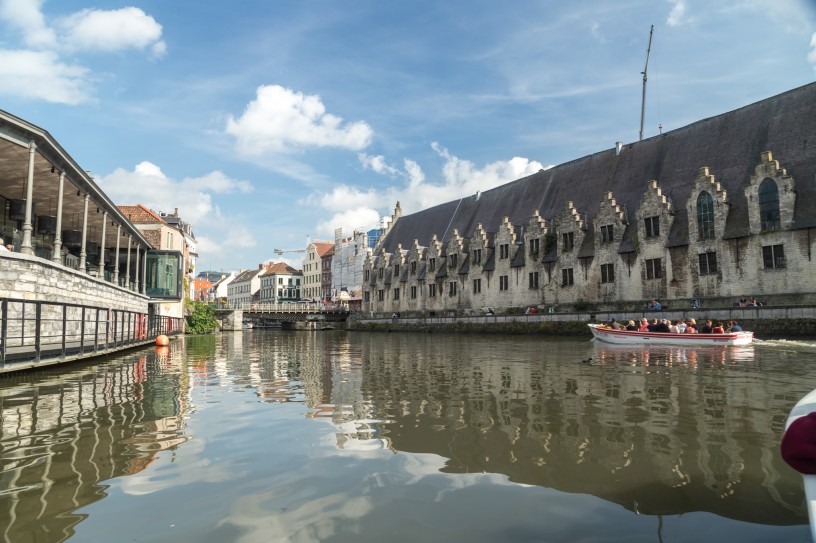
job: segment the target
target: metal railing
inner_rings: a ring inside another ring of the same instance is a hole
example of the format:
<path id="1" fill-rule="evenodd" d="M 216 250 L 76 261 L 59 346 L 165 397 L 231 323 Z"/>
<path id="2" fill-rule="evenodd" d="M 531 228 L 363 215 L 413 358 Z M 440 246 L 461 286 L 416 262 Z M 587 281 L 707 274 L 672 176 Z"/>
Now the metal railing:
<path id="1" fill-rule="evenodd" d="M 46 359 L 91 356 L 143 343 L 163 334 L 168 335 L 180 334 L 183 330 L 183 319 L 88 305 L 7 298 L 0 298 L 0 370 L 10 362 L 39 362 Z"/>
<path id="2" fill-rule="evenodd" d="M 346 313 L 349 311 L 348 307 L 342 307 L 338 304 L 333 305 L 316 302 L 303 303 L 299 302 L 289 303 L 255 302 L 249 303 L 238 304 L 234 307 L 224 308 L 225 309 L 236 309 L 254 313 Z"/>

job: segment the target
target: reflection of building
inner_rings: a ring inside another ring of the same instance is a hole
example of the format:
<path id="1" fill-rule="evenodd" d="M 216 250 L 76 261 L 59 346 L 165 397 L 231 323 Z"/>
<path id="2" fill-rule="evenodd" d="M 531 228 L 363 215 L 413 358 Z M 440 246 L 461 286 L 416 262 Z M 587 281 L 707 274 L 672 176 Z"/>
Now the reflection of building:
<path id="1" fill-rule="evenodd" d="M 78 371 L 50 379 L 46 376 L 23 393 L 16 393 L 13 387 L 0 390 L 0 421 L 2 428 L 3 475 L 7 482 L 6 489 L 16 489 L 0 497 L 0 536 L 6 541 L 63 541 L 74 535 L 73 527 L 85 517 L 73 512 L 105 497 L 105 481 L 140 472 L 152 462 L 160 451 L 173 448 L 187 440 L 183 426 L 183 416 L 188 404 L 186 385 L 177 375 L 163 376 L 158 368 L 158 356 L 143 356 L 128 363 L 109 364 Z M 26 462 L 14 463 L 11 459 L 24 457 Z M 168 396 L 167 390 L 177 390 L 176 396 Z"/>
<path id="2" fill-rule="evenodd" d="M 650 359 L 627 350 L 600 352 L 601 365 L 557 362 L 510 362 L 483 343 L 471 348 L 460 342 L 441 342 L 430 336 L 377 336 L 362 336 L 361 360 L 377 361 L 359 368 L 361 393 L 331 398 L 337 412 L 353 408 L 352 420 L 388 420 L 388 425 L 378 424 L 371 434 L 387 440 L 395 450 L 418 453 L 433 453 L 448 459 L 445 470 L 454 473 L 502 473 L 516 482 L 554 488 L 564 492 L 591 494 L 646 514 L 675 514 L 693 511 L 707 511 L 725 517 L 766 524 L 797 524 L 805 522 L 800 479 L 775 453 L 789 404 L 785 387 L 767 383 L 760 386 L 737 365 L 732 372 L 721 371 L 721 351 L 698 351 L 698 367 L 710 368 L 687 373 L 688 357 L 675 352 L 650 352 Z M 437 354 L 431 361 L 415 354 L 432 350 Z M 438 360 L 464 360 L 468 363 L 440 364 Z M 663 371 L 669 363 L 681 368 L 673 372 Z M 631 364 L 639 371 L 620 371 Z M 410 343 L 424 343 L 420 348 L 409 347 Z"/>

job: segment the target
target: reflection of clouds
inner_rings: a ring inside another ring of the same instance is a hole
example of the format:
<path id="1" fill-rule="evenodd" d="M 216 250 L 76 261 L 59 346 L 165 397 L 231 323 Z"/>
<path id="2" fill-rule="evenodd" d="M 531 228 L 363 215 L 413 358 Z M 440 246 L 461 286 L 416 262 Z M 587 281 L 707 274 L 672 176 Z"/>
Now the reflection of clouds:
<path id="1" fill-rule="evenodd" d="M 110 482 L 111 487 L 119 487 L 123 493 L 131 495 L 144 495 L 185 485 L 200 483 L 217 483 L 233 480 L 243 474 L 232 471 L 227 463 L 214 464 L 203 456 L 206 443 L 204 439 L 193 439 L 186 444 L 183 450 L 183 454 L 166 452 L 159 455 L 149 468 L 136 474 L 119 478 Z M 176 455 L 184 456 L 183 461 L 176 461 Z"/>
<path id="2" fill-rule="evenodd" d="M 308 501 L 296 507 L 273 510 L 273 504 L 281 497 L 276 493 L 270 492 L 265 495 L 258 494 L 243 496 L 234 503 L 232 515 L 219 526 L 232 525 L 240 529 L 241 535 L 234 540 L 239 543 L 268 542 L 272 540 L 299 543 L 322 541 L 344 531 L 349 520 L 360 520 L 374 509 L 371 497 L 353 496 L 353 490 L 348 492 L 340 492 Z"/>

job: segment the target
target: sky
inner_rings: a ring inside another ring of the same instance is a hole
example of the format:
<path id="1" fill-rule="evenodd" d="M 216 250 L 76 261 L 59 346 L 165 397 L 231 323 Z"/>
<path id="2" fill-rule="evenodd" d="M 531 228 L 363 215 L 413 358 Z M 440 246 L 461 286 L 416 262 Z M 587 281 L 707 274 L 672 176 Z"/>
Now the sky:
<path id="1" fill-rule="evenodd" d="M 229 2 L 180 0 L 0 0 L 0 108 L 47 130 L 118 205 L 142 204 L 155 211 L 178 212 L 193 228 L 198 244 L 198 270 L 240 270 L 272 260 L 300 267 L 303 254 L 283 251 L 304 250 L 310 240 L 333 240 L 335 229 L 376 228 L 391 215 L 398 200 L 405 215 L 463 197 L 639 138 L 643 74 L 651 25 L 655 25 L 647 72 L 644 138 L 762 100 L 816 80 L 816 0 L 676 0 L 562 1 L 418 0 L 407 2 L 316 0 L 241 0 Z"/>

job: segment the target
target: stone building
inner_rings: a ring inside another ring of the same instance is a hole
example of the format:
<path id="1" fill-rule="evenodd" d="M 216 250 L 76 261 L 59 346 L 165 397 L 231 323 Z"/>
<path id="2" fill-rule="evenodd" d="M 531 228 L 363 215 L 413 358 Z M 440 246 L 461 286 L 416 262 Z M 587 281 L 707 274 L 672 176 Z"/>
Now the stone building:
<path id="1" fill-rule="evenodd" d="M 356 229 L 350 237 L 343 237 L 341 228 L 335 231 L 334 257 L 332 261 L 331 287 L 330 300 L 335 303 L 346 304 L 354 310 L 360 310 L 362 302 L 364 265 L 372 249 L 369 245 L 369 232 Z"/>
<path id="2" fill-rule="evenodd" d="M 816 267 L 812 257 L 816 222 L 816 84 L 812 84 L 642 141 L 622 145 L 566 163 L 486 191 L 404 216 L 398 202 L 390 225 L 365 265 L 364 311 L 383 314 L 398 312 L 458 312 L 488 307 L 509 309 L 535 305 L 545 309 L 635 309 L 654 297 L 675 308 L 690 307 L 698 301 L 705 307 L 728 307 L 741 296 L 755 296 L 766 305 L 816 304 Z"/>

